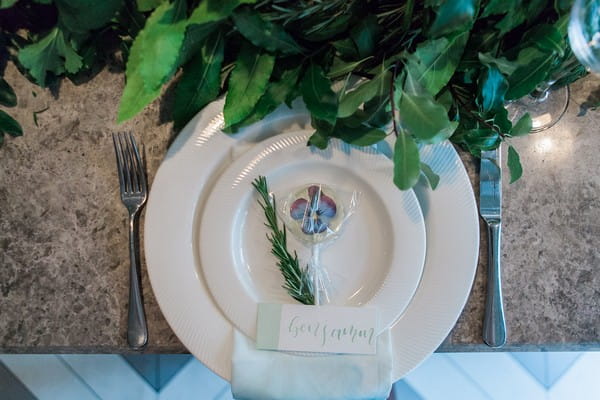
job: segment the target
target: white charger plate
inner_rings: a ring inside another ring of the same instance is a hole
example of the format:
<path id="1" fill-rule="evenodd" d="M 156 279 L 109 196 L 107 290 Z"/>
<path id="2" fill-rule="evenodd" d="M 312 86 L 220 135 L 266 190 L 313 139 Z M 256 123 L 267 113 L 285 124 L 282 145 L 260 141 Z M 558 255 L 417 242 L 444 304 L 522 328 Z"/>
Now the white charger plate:
<path id="1" fill-rule="evenodd" d="M 353 191 L 358 191 L 358 207 L 342 227 L 342 235 L 321 250 L 321 263 L 326 267 L 332 283 L 328 289 L 331 304 L 353 306 L 372 306 L 379 310 L 378 333 L 391 326 L 409 303 L 419 283 L 425 258 L 425 228 L 419 204 L 413 191 L 400 191 L 393 184 L 393 162 L 373 148 L 356 148 L 334 138 L 325 151 L 305 145 L 312 132 L 305 130 L 277 135 L 256 145 L 230 165 L 214 186 L 205 206 L 200 226 L 199 247 L 202 269 L 211 293 L 223 312 L 234 325 L 250 338 L 255 339 L 258 303 L 263 302 L 296 303 L 282 287 L 283 279 L 276 265 L 267 236 L 264 213 L 257 202 L 257 194 L 250 183 L 260 175 L 266 176 L 271 192 L 278 194 L 292 193 L 303 184 L 320 183 L 334 187 L 339 193 L 338 201 L 343 202 L 343 192 L 348 198 Z M 310 259 L 310 250 L 288 231 L 288 247 L 298 252 L 301 261 Z M 279 208 L 284 204 L 285 197 L 277 196 Z"/>
<path id="2" fill-rule="evenodd" d="M 242 152 L 268 136 L 309 127 L 309 115 L 298 106 L 293 110 L 281 107 L 262 121 L 235 135 L 225 135 L 220 130 L 223 123 L 222 108 L 225 101 L 219 100 L 205 107 L 183 130 L 170 148 L 154 179 L 146 211 L 144 245 L 149 277 L 158 303 L 166 319 L 177 336 L 192 354 L 224 379 L 230 379 L 234 327 L 221 312 L 213 299 L 204 279 L 199 261 L 197 244 L 198 221 L 211 188 L 225 167 Z M 420 284 L 408 307 L 391 329 L 394 360 L 392 375 L 396 381 L 421 363 L 439 346 L 455 324 L 469 295 L 477 265 L 479 242 L 479 227 L 475 201 L 470 181 L 460 159 L 451 144 L 445 143 L 422 149 L 421 156 L 441 177 L 440 186 L 434 191 L 429 190 L 423 182 L 414 188 L 424 216 L 427 241 L 426 260 Z M 381 150 L 390 152 L 389 145 L 382 143 Z"/>

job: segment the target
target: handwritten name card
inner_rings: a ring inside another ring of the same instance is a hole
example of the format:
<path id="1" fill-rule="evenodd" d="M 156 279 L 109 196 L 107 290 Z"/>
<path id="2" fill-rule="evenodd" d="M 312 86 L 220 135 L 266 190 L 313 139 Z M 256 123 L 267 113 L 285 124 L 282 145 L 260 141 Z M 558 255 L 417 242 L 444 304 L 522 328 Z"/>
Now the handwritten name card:
<path id="1" fill-rule="evenodd" d="M 289 304 L 260 303 L 258 307 L 257 336 L 257 348 L 264 350 L 275 350 L 294 351 L 347 354 L 376 354 L 376 340 L 378 321 L 378 313 L 376 308 L 366 307 L 312 306 Z"/>

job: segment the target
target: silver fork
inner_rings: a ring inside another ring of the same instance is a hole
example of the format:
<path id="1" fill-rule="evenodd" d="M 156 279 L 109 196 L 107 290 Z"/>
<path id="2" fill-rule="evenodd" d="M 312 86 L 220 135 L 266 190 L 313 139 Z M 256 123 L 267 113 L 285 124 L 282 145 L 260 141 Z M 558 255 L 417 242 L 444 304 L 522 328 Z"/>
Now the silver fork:
<path id="1" fill-rule="evenodd" d="M 147 325 L 141 296 L 140 285 L 139 241 L 138 216 L 147 199 L 147 189 L 145 167 L 132 134 L 128 133 L 113 134 L 113 141 L 115 149 L 120 186 L 121 199 L 129 214 L 129 239 L 130 261 L 130 283 L 127 340 L 130 347 L 135 350 L 145 348 L 148 338 Z"/>

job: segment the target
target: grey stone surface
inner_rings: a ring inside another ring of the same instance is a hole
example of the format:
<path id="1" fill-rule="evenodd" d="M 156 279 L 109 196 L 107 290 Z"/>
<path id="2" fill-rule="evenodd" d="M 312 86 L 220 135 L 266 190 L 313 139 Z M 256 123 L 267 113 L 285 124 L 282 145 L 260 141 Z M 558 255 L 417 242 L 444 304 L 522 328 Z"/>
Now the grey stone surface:
<path id="1" fill-rule="evenodd" d="M 117 126 L 115 119 L 123 83 L 123 75 L 105 70 L 87 83 L 77 86 L 65 79 L 55 100 L 49 92 L 29 83 L 10 65 L 6 77 L 14 86 L 19 98 L 18 107 L 7 110 L 23 124 L 25 136 L 15 139 L 7 138 L 0 152 L 0 352 L 128 352 L 125 336 L 128 286 L 128 259 L 126 213 L 120 202 L 111 136 L 112 131 L 132 130 L 144 142 L 151 181 L 174 134 L 171 125 L 161 122 L 161 105 L 156 101 L 131 121 Z M 572 86 L 573 98 L 567 114 L 552 130 L 512 141 L 520 153 L 525 171 L 524 177 L 513 185 L 504 182 L 503 278 L 509 342 L 503 350 L 576 350 L 600 348 L 600 255 L 598 248 L 600 229 L 600 158 L 596 153 L 600 146 L 600 113 L 589 110 L 584 117 L 576 117 L 589 93 L 598 88 L 600 80 L 589 78 Z M 487 244 L 483 224 L 479 267 L 471 296 L 455 328 L 441 347 L 440 351 L 490 351 L 481 341 Z M 152 292 L 144 265 L 142 279 L 150 340 L 147 352 L 185 352 L 184 348 L 169 327 L 161 313 Z M 461 153 L 478 194 L 477 163 L 467 154 Z M 33 112 L 48 108 L 37 116 L 38 126 L 34 123 Z"/>

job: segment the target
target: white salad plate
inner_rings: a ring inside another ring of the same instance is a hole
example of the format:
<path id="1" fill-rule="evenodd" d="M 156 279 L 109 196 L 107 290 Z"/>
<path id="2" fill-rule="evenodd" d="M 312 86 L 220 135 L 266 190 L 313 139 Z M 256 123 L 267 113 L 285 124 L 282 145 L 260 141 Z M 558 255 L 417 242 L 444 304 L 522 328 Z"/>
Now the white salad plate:
<path id="1" fill-rule="evenodd" d="M 223 125 L 222 107 L 225 101 L 221 100 L 208 105 L 184 128 L 170 148 L 153 181 L 146 210 L 144 244 L 148 274 L 158 303 L 167 321 L 180 340 L 193 355 L 224 379 L 230 380 L 234 326 L 221 311 L 206 284 L 199 254 L 199 221 L 212 188 L 228 165 L 265 138 L 286 132 L 309 129 L 309 116 L 302 107 L 291 110 L 283 106 L 261 121 L 231 136 L 220 131 Z M 427 238 L 425 263 L 418 287 L 409 304 L 390 329 L 394 360 L 392 378 L 399 379 L 427 358 L 442 342 L 455 324 L 468 298 L 477 266 L 479 242 L 479 228 L 475 199 L 468 176 L 458 155 L 450 143 L 437 144 L 421 149 L 421 159 L 440 175 L 440 185 L 433 192 L 422 182 L 414 189 L 423 214 Z M 384 142 L 377 147 L 383 154 L 390 155 L 391 146 Z"/>
<path id="2" fill-rule="evenodd" d="M 306 130 L 281 134 L 259 143 L 242 155 L 225 170 L 213 188 L 203 211 L 198 239 L 200 261 L 206 282 L 215 300 L 227 318 L 248 337 L 255 339 L 258 302 L 297 303 L 282 287 L 283 278 L 277 266 L 277 259 L 272 255 L 264 213 L 257 201 L 258 196 L 251 183 L 259 176 L 266 176 L 270 192 L 275 194 L 280 223 L 289 212 L 288 198 L 312 184 L 322 184 L 324 195 L 333 196 L 339 218 L 348 217 L 337 232 L 331 231 L 332 241 L 319 246 L 320 261 L 329 276 L 327 291 L 330 303 L 337 305 L 375 307 L 379 312 L 379 333 L 393 324 L 409 303 L 419 283 L 425 258 L 425 227 L 419 203 L 413 191 L 400 191 L 393 184 L 393 162 L 375 149 L 350 146 L 337 139 L 331 140 L 327 149 L 321 150 L 306 145 L 312 131 Z M 303 234 L 299 227 L 288 230 L 288 249 L 298 252 L 300 261 L 305 263 L 311 256 L 311 246 L 301 242 L 314 238 Z M 286 223 L 288 229 L 299 223 L 290 218 Z M 335 193 L 328 193 L 324 187 L 330 188 Z M 296 239 L 294 232 L 302 237 Z"/>

